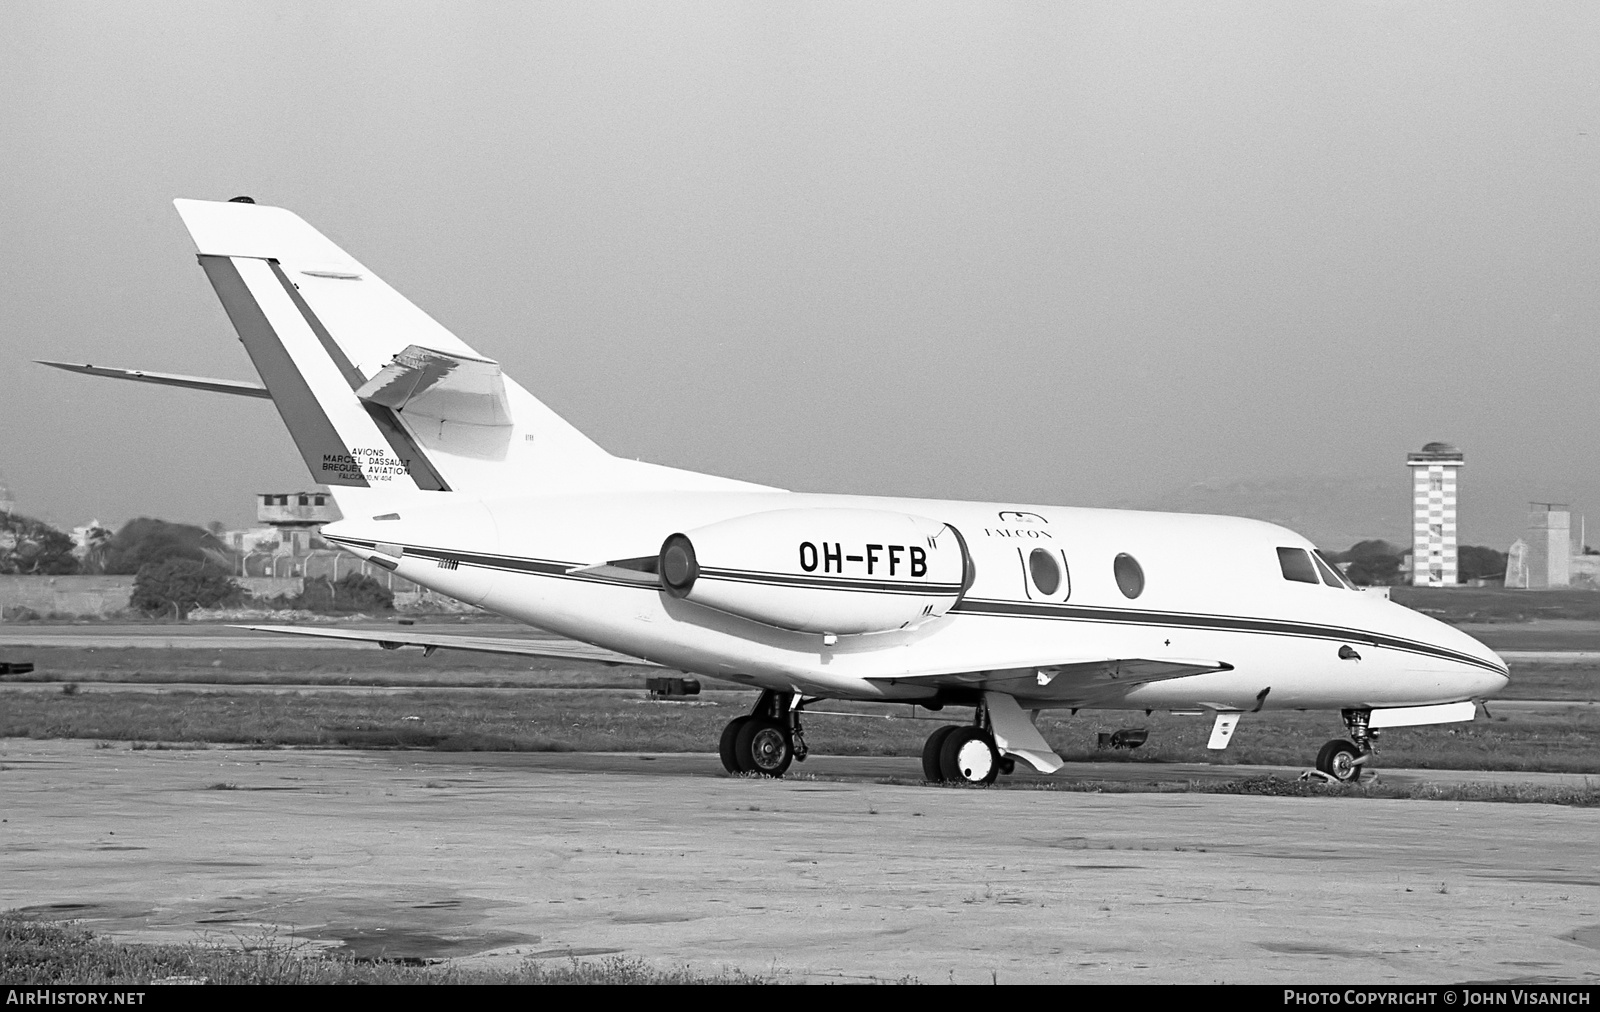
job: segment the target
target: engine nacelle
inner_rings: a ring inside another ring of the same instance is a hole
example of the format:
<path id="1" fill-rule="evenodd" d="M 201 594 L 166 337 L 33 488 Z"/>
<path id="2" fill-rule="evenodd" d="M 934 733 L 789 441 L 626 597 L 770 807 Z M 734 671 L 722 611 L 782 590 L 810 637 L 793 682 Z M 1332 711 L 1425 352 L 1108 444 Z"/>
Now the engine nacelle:
<path id="1" fill-rule="evenodd" d="M 748 515 L 668 537 L 656 563 L 663 588 L 672 596 L 776 627 L 803 632 L 849 634 L 887 631 L 913 626 L 950 611 L 971 584 L 972 566 L 963 538 L 955 528 L 935 520 L 891 511 L 820 508 L 779 510 Z"/>

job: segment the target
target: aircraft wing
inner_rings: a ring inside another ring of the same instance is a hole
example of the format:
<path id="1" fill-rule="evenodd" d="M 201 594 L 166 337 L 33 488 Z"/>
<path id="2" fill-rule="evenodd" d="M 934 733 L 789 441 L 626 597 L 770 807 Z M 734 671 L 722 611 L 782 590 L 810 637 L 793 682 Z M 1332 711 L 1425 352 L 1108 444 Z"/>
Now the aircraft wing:
<path id="1" fill-rule="evenodd" d="M 419 646 L 430 654 L 437 649 L 445 649 L 593 661 L 614 665 L 661 666 L 652 662 L 593 645 L 565 639 L 537 639 L 506 637 L 484 637 L 416 632 L 409 629 L 379 630 L 360 630 L 289 626 L 258 626 L 242 625 L 235 628 L 286 635 L 369 642 L 390 650 L 405 646 Z"/>
<path id="2" fill-rule="evenodd" d="M 1123 692 L 1138 685 L 1191 675 L 1232 669 L 1233 665 L 1219 660 L 1184 658 L 1080 658 L 1053 660 L 1032 665 L 975 671 L 952 671 L 915 673 L 871 679 L 883 682 L 902 682 L 1003 693 L 1027 702 L 1043 702 L 1058 706 L 1083 705 Z"/>

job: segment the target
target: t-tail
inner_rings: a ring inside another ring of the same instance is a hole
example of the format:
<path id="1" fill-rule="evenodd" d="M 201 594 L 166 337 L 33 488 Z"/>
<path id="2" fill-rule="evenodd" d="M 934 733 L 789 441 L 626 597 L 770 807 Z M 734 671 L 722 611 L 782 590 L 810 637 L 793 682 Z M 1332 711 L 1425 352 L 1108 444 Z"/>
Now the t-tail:
<path id="1" fill-rule="evenodd" d="M 315 481 L 330 486 L 347 516 L 391 506 L 412 498 L 459 491 L 476 497 L 612 488 L 754 488 L 746 484 L 613 458 L 502 372 L 498 363 L 479 354 L 290 210 L 242 201 L 216 202 L 179 199 L 174 203 L 197 246 L 201 264 Z"/>

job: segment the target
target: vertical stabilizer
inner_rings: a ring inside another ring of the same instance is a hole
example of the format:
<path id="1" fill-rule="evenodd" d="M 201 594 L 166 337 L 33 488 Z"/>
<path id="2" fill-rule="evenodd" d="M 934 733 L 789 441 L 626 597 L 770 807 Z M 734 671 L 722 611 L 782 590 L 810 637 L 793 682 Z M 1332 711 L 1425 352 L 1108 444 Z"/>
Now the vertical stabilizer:
<path id="1" fill-rule="evenodd" d="M 282 208 L 239 202 L 174 201 L 198 248 L 201 263 L 314 478 L 338 490 L 364 488 L 402 495 L 448 491 L 537 491 L 578 480 L 612 460 L 601 449 L 499 371 L 499 365 L 477 353 L 299 217 Z"/>
<path id="2" fill-rule="evenodd" d="M 498 363 L 479 354 L 291 211 L 250 202 L 179 200 L 174 202 L 197 246 L 201 263 L 316 482 L 328 484 L 340 498 L 422 496 L 455 491 L 481 496 L 609 489 L 757 489 L 761 486 L 613 458 L 502 372 Z"/>

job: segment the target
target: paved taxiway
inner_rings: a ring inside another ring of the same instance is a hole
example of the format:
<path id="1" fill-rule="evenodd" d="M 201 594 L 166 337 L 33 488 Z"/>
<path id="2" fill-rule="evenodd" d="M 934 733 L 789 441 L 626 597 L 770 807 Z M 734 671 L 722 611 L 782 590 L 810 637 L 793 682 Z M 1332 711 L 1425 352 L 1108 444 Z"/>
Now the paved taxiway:
<path id="1" fill-rule="evenodd" d="M 1600 876 L 1594 858 L 1600 811 L 1540 805 L 952 789 L 797 778 L 777 782 L 723 778 L 714 757 L 252 750 L 134 751 L 82 741 L 0 741 L 0 906 L 50 907 L 102 929 L 138 938 L 250 937 L 271 930 L 350 946 L 356 953 L 513 959 L 618 952 L 668 964 L 788 971 L 801 980 L 917 977 L 923 981 L 1319 981 L 1600 980 Z M 900 760 L 833 760 L 874 769 Z"/>

